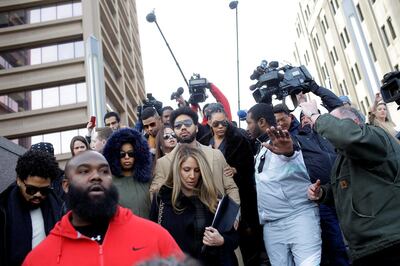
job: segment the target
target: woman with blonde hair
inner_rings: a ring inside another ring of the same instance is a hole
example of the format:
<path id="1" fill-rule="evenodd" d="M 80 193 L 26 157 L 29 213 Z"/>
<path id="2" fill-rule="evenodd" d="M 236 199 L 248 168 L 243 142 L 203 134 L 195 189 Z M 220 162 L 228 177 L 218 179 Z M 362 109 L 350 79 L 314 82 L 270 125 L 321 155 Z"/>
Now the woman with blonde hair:
<path id="1" fill-rule="evenodd" d="M 383 128 L 385 130 L 391 135 L 397 139 L 398 132 L 395 130 L 396 126 L 393 122 L 389 119 L 388 114 L 386 103 L 382 101 L 382 97 L 379 92 L 377 94 L 376 92 L 374 103 L 369 114 L 369 123 L 372 125 Z"/>
<path id="2" fill-rule="evenodd" d="M 201 150 L 196 149 L 184 144 L 180 144 L 173 162 L 171 171 L 166 182 L 160 189 L 158 194 L 154 197 L 150 214 L 150 218 L 154 221 L 162 225 L 173 237 L 183 251 L 193 257 L 200 260 L 205 265 L 237 265 L 237 261 L 233 250 L 238 246 L 238 236 L 234 228 L 227 232 L 218 232 L 218 230 L 210 226 L 212 222 L 218 203 L 218 197 L 222 197 L 218 193 L 212 178 L 212 173 L 205 156 Z"/>

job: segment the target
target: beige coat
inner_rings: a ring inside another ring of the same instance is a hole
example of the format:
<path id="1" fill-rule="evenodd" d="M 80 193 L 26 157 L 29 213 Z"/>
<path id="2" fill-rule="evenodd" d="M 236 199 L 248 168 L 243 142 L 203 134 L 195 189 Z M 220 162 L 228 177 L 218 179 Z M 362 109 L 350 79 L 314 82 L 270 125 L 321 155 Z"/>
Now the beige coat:
<path id="1" fill-rule="evenodd" d="M 222 153 L 217 149 L 213 149 L 210 147 L 202 145 L 199 143 L 197 143 L 198 147 L 203 151 L 210 166 L 212 171 L 213 175 L 214 182 L 219 193 L 223 195 L 227 194 L 229 196 L 236 202 L 240 205 L 240 199 L 238 189 L 232 177 L 228 177 L 223 175 L 223 169 L 228 165 Z M 150 193 L 152 194 L 158 191 L 160 187 L 164 184 L 171 170 L 173 160 L 175 157 L 178 145 L 170 153 L 158 159 L 156 163 L 154 174 L 154 178 L 150 187 Z"/>

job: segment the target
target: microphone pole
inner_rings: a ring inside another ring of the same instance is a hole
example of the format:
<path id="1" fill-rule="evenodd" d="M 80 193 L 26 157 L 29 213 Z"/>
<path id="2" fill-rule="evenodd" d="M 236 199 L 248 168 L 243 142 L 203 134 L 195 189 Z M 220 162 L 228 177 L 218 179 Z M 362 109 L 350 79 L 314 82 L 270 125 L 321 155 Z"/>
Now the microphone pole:
<path id="1" fill-rule="evenodd" d="M 189 87 L 188 81 L 187 80 L 179 64 L 166 39 L 162 31 L 157 22 L 155 14 L 153 9 L 153 12 L 149 13 L 146 17 L 146 20 L 150 23 L 154 22 L 156 25 L 159 31 L 167 46 L 178 68 L 187 86 Z"/>

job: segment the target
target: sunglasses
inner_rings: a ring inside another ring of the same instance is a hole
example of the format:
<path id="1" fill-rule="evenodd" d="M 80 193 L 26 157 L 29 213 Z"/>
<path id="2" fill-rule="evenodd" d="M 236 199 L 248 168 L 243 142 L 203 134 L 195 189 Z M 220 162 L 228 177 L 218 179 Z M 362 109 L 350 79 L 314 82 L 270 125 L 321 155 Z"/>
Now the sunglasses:
<path id="1" fill-rule="evenodd" d="M 163 135 L 163 139 L 166 140 L 170 139 L 171 138 L 176 138 L 176 134 L 174 133 L 167 133 Z"/>
<path id="2" fill-rule="evenodd" d="M 51 192 L 52 188 L 52 187 L 49 186 L 45 187 L 38 187 L 31 185 L 27 184 L 23 181 L 22 181 L 25 186 L 25 190 L 26 194 L 30 195 L 31 196 L 35 195 L 38 192 L 40 192 L 41 195 L 46 196 Z"/>
<path id="3" fill-rule="evenodd" d="M 212 123 L 212 127 L 216 128 L 217 127 L 220 125 L 224 126 L 222 127 L 226 127 L 228 126 L 228 122 L 227 120 L 223 120 L 221 121 L 215 121 Z"/>
<path id="4" fill-rule="evenodd" d="M 134 158 L 134 152 L 132 151 L 127 152 L 121 151 L 120 154 L 120 158 L 125 158 L 126 156 L 127 155 L 129 156 L 127 157 Z"/>
<path id="5" fill-rule="evenodd" d="M 180 130 L 183 125 L 187 128 L 192 126 L 193 125 L 193 121 L 189 119 L 185 120 L 183 120 L 181 121 L 175 122 L 174 127 L 175 128 L 179 130 Z"/>
<path id="6" fill-rule="evenodd" d="M 154 128 L 155 126 L 156 128 L 156 122 L 153 122 L 149 124 L 143 126 L 144 129 L 148 129 L 150 127 Z"/>

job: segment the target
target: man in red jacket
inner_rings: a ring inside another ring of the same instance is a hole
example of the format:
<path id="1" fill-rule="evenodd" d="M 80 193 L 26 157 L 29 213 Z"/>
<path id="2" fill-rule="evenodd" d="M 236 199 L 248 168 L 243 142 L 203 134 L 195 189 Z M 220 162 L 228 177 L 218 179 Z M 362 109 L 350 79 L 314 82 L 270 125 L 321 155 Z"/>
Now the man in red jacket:
<path id="1" fill-rule="evenodd" d="M 23 265 L 134 265 L 142 261 L 154 258 L 163 258 L 173 256 L 182 258 L 183 254 L 172 237 L 159 225 L 133 215 L 131 211 L 118 205 L 118 191 L 112 183 L 111 172 L 107 161 L 101 154 L 93 151 L 87 151 L 72 158 L 66 165 L 65 172 L 67 178 L 63 184 L 64 189 L 67 194 L 67 204 L 70 210 L 54 228 L 48 237 L 27 256 Z"/>

